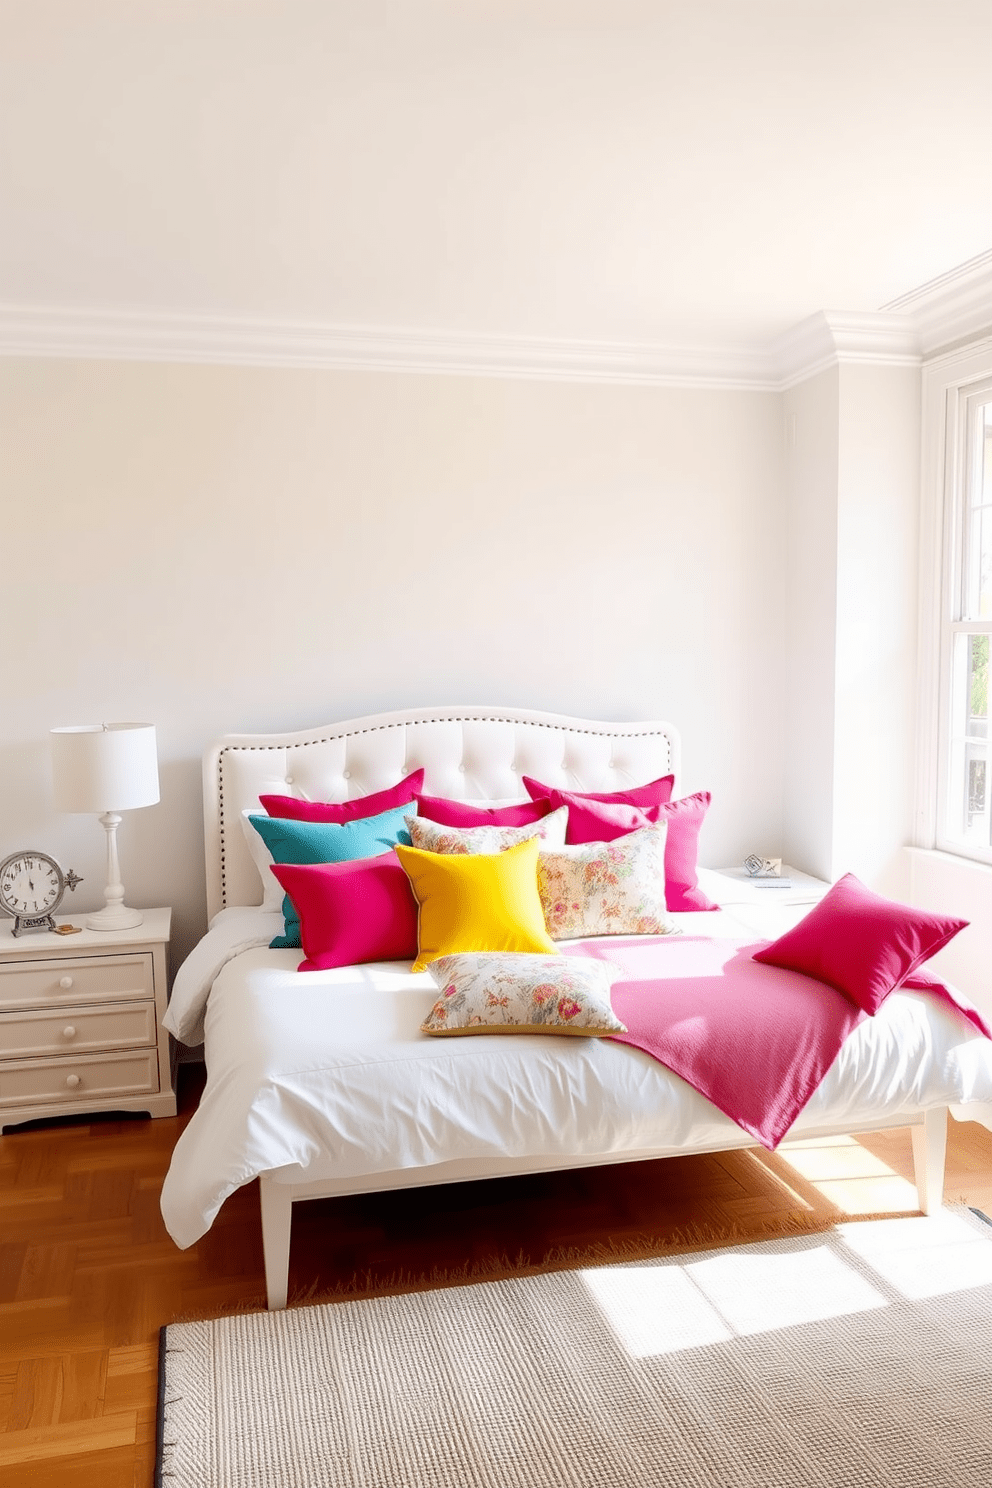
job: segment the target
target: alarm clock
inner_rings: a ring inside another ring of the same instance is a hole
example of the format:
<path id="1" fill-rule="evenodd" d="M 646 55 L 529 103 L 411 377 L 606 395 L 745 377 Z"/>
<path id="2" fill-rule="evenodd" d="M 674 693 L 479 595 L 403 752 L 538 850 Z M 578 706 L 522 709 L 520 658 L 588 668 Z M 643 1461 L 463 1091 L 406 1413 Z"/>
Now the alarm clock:
<path id="1" fill-rule="evenodd" d="M 83 880 L 71 870 L 66 874 L 51 854 L 36 850 L 23 850 L 11 854 L 0 863 L 0 907 L 15 920 L 12 933 L 15 937 L 32 930 L 57 930 L 53 916 L 62 901 L 66 888 L 73 890 Z"/>

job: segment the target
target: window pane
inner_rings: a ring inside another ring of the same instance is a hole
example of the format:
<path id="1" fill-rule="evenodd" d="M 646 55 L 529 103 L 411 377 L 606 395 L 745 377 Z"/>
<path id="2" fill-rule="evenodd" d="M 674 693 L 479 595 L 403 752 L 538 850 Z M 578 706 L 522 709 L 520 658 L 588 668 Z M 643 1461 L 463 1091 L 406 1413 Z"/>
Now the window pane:
<path id="1" fill-rule="evenodd" d="M 990 637 L 986 635 L 973 635 L 966 638 L 968 645 L 968 680 L 969 714 L 967 729 L 969 737 L 987 739 L 989 714 L 989 653 Z"/>
<path id="2" fill-rule="evenodd" d="M 989 636 L 968 636 L 968 716 L 966 726 L 965 760 L 966 775 L 965 836 L 984 844 L 989 841 L 989 819 L 990 805 L 988 772 L 989 766 Z"/>
<path id="3" fill-rule="evenodd" d="M 951 825 L 957 817 L 956 834 L 966 843 L 985 848 L 992 842 L 992 772 L 989 721 L 990 635 L 960 634 L 956 639 L 955 653 L 954 720 L 951 754 Z"/>
<path id="4" fill-rule="evenodd" d="M 971 510 L 966 542 L 965 600 L 964 619 L 992 619 L 992 402 L 978 405 L 975 414 L 972 478 L 969 503 Z"/>
<path id="5" fill-rule="evenodd" d="M 966 805 L 966 831 L 969 835 L 980 834 L 982 824 L 988 813 L 988 782 L 987 778 L 988 762 L 986 757 L 971 757 L 968 762 L 968 799 Z"/>

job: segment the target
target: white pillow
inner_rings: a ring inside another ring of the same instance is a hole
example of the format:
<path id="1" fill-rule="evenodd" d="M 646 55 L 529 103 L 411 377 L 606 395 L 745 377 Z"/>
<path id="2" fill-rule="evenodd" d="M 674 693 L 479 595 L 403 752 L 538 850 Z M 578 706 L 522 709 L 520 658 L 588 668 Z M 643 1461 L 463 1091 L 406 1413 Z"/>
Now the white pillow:
<path id="1" fill-rule="evenodd" d="M 472 827 L 458 828 L 440 824 L 415 814 L 407 815 L 412 844 L 415 848 L 443 854 L 495 854 L 526 840 L 536 837 L 549 847 L 564 847 L 568 820 L 568 807 L 564 806 L 535 822 L 519 826 L 484 825 Z"/>
<path id="2" fill-rule="evenodd" d="M 566 956 L 525 953 L 469 952 L 436 958 L 427 968 L 442 993 L 420 1028 L 423 1032 L 438 1036 L 529 1033 L 600 1037 L 628 1030 L 612 1011 L 609 986 L 622 975 L 618 968 L 604 962 Z"/>
<path id="3" fill-rule="evenodd" d="M 538 887 L 549 935 L 554 940 L 589 936 L 631 934 L 658 935 L 672 933 L 675 928 L 666 911 L 664 860 L 668 823 L 662 822 L 633 831 L 610 842 L 585 843 L 552 850 L 540 849 L 538 867 Z"/>
<path id="4" fill-rule="evenodd" d="M 274 860 L 260 833 L 254 827 L 248 818 L 252 815 L 267 815 L 260 806 L 246 808 L 241 814 L 241 822 L 248 848 L 259 875 L 263 894 L 261 908 L 268 911 L 281 910 L 285 892 L 271 871 Z"/>

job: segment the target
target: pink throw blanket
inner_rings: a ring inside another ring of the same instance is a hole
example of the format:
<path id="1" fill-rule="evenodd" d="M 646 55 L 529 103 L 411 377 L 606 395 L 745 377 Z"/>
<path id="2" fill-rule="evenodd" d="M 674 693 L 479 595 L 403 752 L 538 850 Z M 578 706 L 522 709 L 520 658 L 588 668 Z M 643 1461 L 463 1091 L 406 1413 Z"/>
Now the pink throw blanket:
<path id="1" fill-rule="evenodd" d="M 566 952 L 618 964 L 625 976 L 612 986 L 611 1005 L 629 1031 L 614 1038 L 642 1049 L 684 1079 L 767 1148 L 773 1149 L 788 1131 L 823 1079 L 848 1036 L 868 1015 L 834 988 L 801 974 L 754 962 L 750 954 L 764 943 L 679 936 L 581 942 Z M 980 1014 L 926 972 L 918 972 L 905 981 L 904 988 L 931 992 L 950 1002 L 982 1032 L 992 1037 Z"/>

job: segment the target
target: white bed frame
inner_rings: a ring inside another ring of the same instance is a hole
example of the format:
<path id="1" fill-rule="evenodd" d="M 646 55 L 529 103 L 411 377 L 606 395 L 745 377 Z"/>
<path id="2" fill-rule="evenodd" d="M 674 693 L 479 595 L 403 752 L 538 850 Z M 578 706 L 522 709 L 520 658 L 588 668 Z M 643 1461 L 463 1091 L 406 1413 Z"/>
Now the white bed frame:
<path id="1" fill-rule="evenodd" d="M 427 794 L 490 802 L 522 797 L 522 774 L 578 792 L 620 790 L 680 770 L 680 742 L 676 728 L 662 721 L 606 723 L 520 709 L 450 706 L 379 714 L 294 733 L 225 736 L 204 758 L 204 801 L 208 912 L 212 916 L 226 906 L 261 902 L 258 875 L 248 852 L 240 817 L 264 793 L 294 795 L 314 800 L 347 800 L 390 786 L 422 765 Z M 664 1157 L 727 1149 L 726 1144 L 606 1153 L 580 1159 L 565 1153 L 558 1159 L 460 1161 L 333 1182 L 309 1182 L 299 1167 L 283 1168 L 261 1176 L 261 1209 L 268 1307 L 284 1308 L 287 1300 L 292 1207 L 296 1201 Z M 903 1111 L 884 1124 L 873 1117 L 871 1127 L 912 1125 L 915 1172 L 921 1210 L 929 1214 L 942 1203 L 947 1110 L 941 1106 L 909 1116 Z M 867 1129 L 864 1122 L 803 1132 L 804 1137 L 834 1136 Z M 755 1145 L 743 1130 L 734 1148 Z"/>

